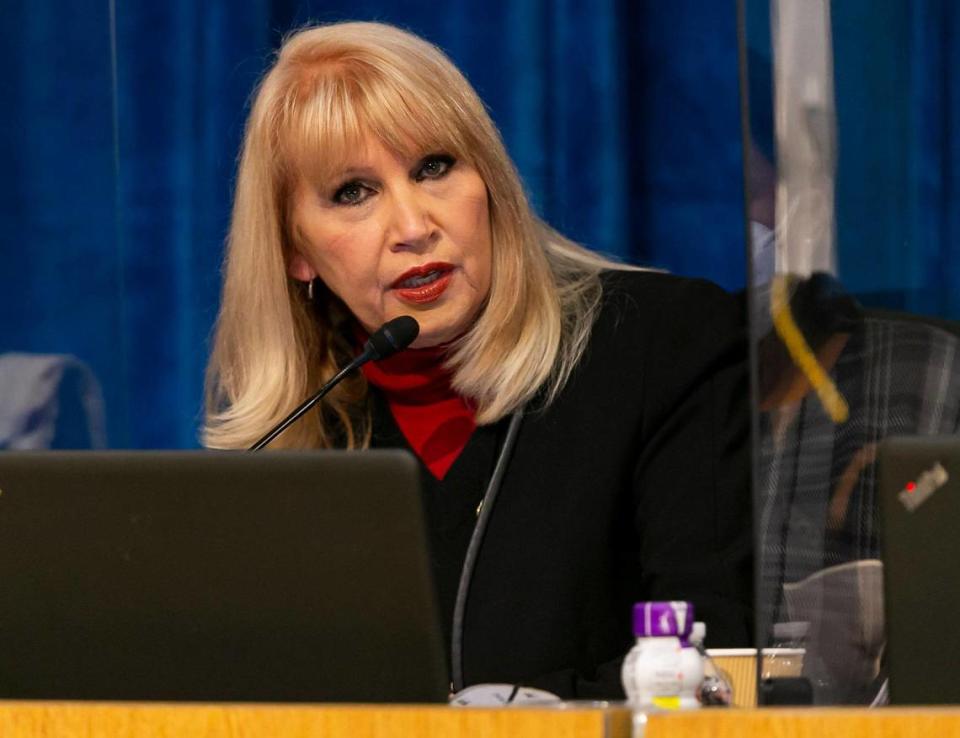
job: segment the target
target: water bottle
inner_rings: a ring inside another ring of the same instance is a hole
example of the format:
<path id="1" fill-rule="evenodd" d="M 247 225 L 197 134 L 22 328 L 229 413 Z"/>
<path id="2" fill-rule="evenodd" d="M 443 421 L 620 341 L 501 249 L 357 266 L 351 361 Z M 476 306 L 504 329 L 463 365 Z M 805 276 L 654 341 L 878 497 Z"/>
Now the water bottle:
<path id="1" fill-rule="evenodd" d="M 693 605 L 687 602 L 675 601 L 671 602 L 641 602 L 634 606 L 634 632 L 637 638 L 636 644 L 625 658 L 621 672 L 623 684 L 630 706 L 637 711 L 689 709 L 700 707 L 697 695 L 704 676 L 703 658 L 698 650 L 689 643 L 694 620 Z"/>

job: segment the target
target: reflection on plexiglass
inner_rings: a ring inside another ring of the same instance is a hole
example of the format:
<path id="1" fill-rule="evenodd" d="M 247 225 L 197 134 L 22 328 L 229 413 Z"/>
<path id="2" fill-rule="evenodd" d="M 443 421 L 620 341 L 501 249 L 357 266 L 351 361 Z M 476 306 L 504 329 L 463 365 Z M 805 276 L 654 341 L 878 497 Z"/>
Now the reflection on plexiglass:
<path id="1" fill-rule="evenodd" d="M 954 323 L 869 307 L 846 289 L 837 273 L 834 193 L 837 141 L 842 148 L 844 130 L 837 127 L 834 99 L 831 6 L 828 1 L 775 0 L 769 4 L 774 90 L 749 90 L 753 107 L 766 102 L 772 107 L 774 149 L 752 138 L 748 153 L 748 206 L 752 249 L 751 326 L 757 364 L 755 394 L 758 412 L 755 501 L 758 525 L 758 645 L 772 650 L 762 662 L 761 675 L 774 679 L 801 678 L 807 685 L 816 704 L 870 704 L 885 699 L 883 584 L 876 445 L 887 436 L 955 434 L 960 426 L 960 327 Z"/>

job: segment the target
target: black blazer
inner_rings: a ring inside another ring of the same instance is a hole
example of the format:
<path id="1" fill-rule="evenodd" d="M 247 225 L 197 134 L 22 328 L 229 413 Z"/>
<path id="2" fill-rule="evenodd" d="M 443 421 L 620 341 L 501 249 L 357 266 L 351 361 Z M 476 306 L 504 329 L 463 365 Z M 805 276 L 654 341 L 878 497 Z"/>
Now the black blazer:
<path id="1" fill-rule="evenodd" d="M 584 356 L 559 397 L 546 409 L 528 408 L 484 536 L 470 586 L 464 619 L 463 662 L 465 683 L 508 682 L 542 687 L 568 698 L 621 698 L 620 661 L 632 645 L 631 612 L 635 601 L 681 599 L 693 601 L 697 618 L 707 623 L 707 646 L 751 645 L 752 565 L 747 348 L 742 303 L 710 283 L 651 272 L 605 272 L 603 305 Z M 478 430 L 442 485 L 424 475 L 430 524 L 434 527 L 433 550 L 444 618 L 451 617 L 453 592 L 479 496 L 486 484 L 506 420 L 496 427 Z M 404 445 L 382 398 L 374 404 L 374 445 Z"/>

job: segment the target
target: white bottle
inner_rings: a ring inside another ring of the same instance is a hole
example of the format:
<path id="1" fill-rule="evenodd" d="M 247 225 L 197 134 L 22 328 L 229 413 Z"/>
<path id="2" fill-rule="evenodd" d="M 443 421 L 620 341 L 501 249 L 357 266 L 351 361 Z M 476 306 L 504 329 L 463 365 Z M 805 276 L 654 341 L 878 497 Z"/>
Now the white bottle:
<path id="1" fill-rule="evenodd" d="M 681 655 L 680 670 L 681 674 L 680 699 L 679 709 L 696 709 L 701 707 L 700 695 L 705 673 L 705 665 L 703 655 L 698 647 L 691 639 L 692 633 L 685 637 L 680 637 L 681 649 Z M 699 642 L 703 643 L 703 635 Z M 692 619 L 692 605 L 690 615 Z"/>
<path id="2" fill-rule="evenodd" d="M 699 652 L 688 643 L 694 620 L 692 604 L 685 602 L 647 602 L 634 605 L 634 632 L 638 640 L 626 657 L 622 669 L 622 680 L 629 704 L 636 710 L 668 710 L 696 708 L 700 706 L 697 694 L 703 679 L 703 659 Z"/>
<path id="3" fill-rule="evenodd" d="M 706 627 L 704 622 L 694 622 L 689 639 L 690 645 L 695 648 L 702 659 L 704 677 L 697 694 L 701 706 L 730 706 L 734 700 L 729 680 L 713 661 L 705 649 Z"/>

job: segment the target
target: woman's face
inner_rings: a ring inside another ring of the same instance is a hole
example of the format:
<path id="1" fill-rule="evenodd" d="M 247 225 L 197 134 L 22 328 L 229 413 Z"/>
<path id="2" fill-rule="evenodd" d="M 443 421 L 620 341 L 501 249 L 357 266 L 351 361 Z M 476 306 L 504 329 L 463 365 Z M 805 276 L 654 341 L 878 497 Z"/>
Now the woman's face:
<path id="1" fill-rule="evenodd" d="M 475 169 L 443 152 L 423 152 L 409 159 L 390 153 L 377 139 L 367 136 L 366 144 L 330 183 L 315 183 L 302 179 L 294 191 L 293 224 L 297 231 L 297 248 L 289 268 L 292 277 L 305 281 L 318 276 L 333 293 L 339 296 L 369 333 L 390 319 L 408 313 L 421 324 L 415 348 L 444 344 L 463 334 L 475 320 L 489 292 L 491 273 L 491 239 L 486 186 Z"/>

